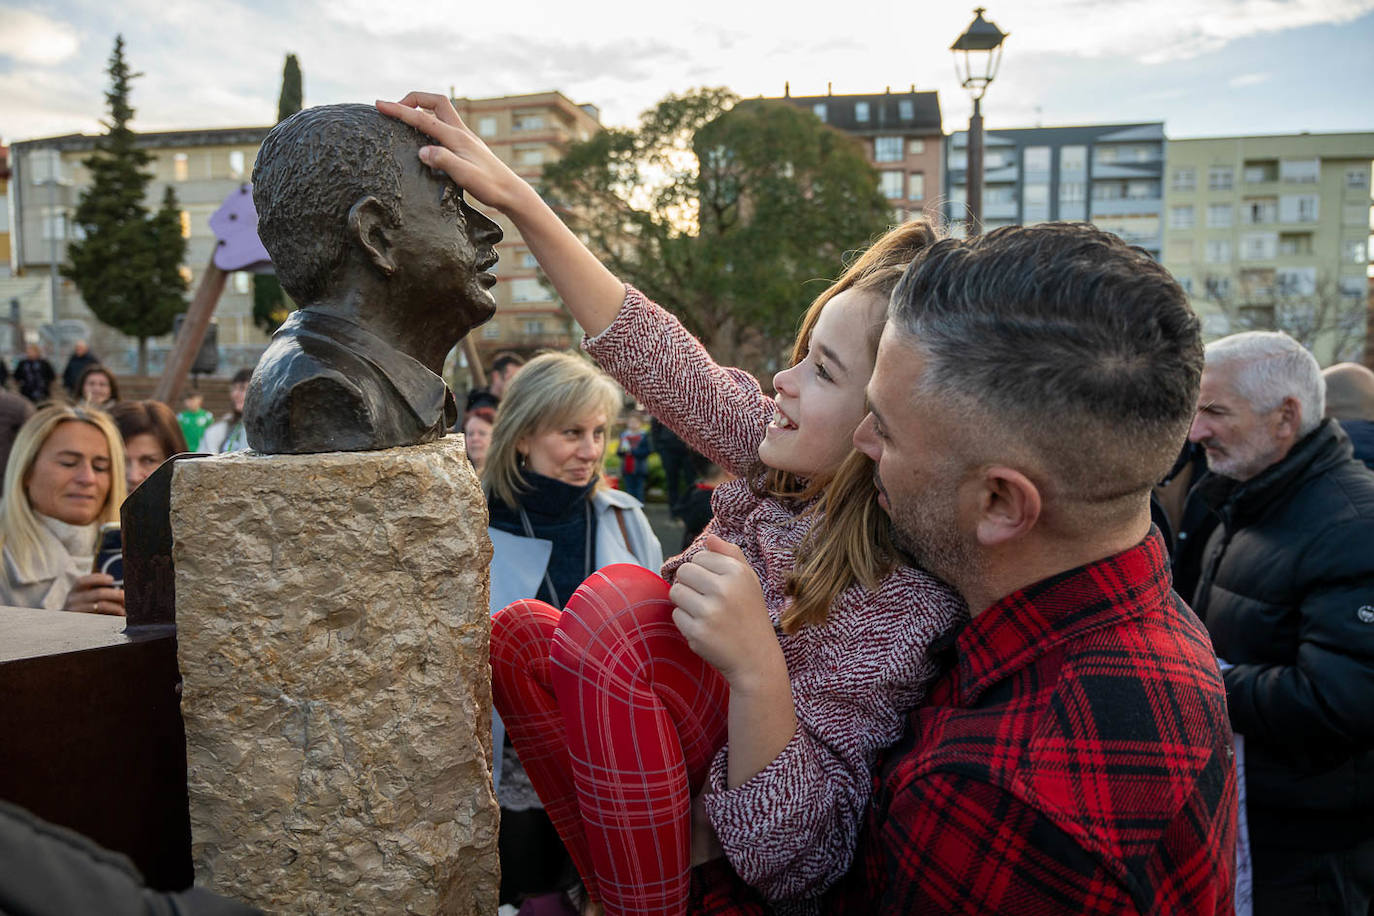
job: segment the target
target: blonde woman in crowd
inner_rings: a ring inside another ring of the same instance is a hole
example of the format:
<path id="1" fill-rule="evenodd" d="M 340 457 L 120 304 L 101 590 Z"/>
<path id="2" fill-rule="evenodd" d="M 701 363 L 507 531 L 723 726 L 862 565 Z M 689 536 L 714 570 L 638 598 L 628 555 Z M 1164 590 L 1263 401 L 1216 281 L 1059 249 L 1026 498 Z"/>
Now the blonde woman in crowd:
<path id="1" fill-rule="evenodd" d="M 0 582 L 0 604 L 124 616 L 124 595 L 109 575 L 92 572 L 101 523 L 119 521 L 119 508 L 125 496 L 124 452 L 119 434 L 108 415 L 94 408 L 54 405 L 38 410 L 17 435 L 4 476 L 3 502 L 0 506 L 0 551 L 3 555 L 3 578 Z"/>

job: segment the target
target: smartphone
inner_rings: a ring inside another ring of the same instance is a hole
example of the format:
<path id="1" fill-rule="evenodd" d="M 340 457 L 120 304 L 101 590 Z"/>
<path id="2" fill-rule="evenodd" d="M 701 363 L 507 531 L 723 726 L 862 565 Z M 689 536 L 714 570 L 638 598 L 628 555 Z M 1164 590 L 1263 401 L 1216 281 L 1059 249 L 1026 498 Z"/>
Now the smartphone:
<path id="1" fill-rule="evenodd" d="M 114 587 L 122 588 L 124 584 L 122 556 L 122 539 L 120 525 L 116 522 L 108 522 L 101 525 L 97 550 L 92 572 L 110 574 L 114 579 Z"/>

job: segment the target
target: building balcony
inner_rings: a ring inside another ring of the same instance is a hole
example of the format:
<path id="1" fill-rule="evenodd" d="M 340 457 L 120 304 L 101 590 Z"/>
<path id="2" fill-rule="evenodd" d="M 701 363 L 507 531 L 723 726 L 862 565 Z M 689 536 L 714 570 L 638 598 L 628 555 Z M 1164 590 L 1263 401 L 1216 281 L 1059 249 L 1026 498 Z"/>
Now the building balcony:
<path id="1" fill-rule="evenodd" d="M 1019 216 L 1019 207 L 1017 202 L 985 201 L 982 216 L 983 220 L 1017 220 Z"/>
<path id="2" fill-rule="evenodd" d="M 1155 197 L 1142 198 L 1094 199 L 1091 203 L 1091 212 L 1093 219 L 1102 216 L 1149 215 L 1158 215 L 1162 213 L 1163 198 Z"/>

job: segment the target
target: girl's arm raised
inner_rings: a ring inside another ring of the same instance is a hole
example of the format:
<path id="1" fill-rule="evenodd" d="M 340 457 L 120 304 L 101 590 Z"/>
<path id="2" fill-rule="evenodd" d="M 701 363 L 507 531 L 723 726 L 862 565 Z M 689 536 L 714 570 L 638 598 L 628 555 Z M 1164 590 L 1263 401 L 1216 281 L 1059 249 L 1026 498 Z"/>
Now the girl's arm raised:
<path id="1" fill-rule="evenodd" d="M 582 244 L 526 181 L 514 173 L 465 125 L 447 97 L 436 93 L 411 92 L 398 102 L 377 101 L 376 106 L 383 113 L 411 125 L 437 141 L 437 145 L 422 147 L 419 158 L 428 166 L 445 172 L 465 191 L 484 204 L 495 208 L 512 221 L 574 318 L 592 337 L 607 329 L 618 313 L 625 297 L 625 286 Z"/>

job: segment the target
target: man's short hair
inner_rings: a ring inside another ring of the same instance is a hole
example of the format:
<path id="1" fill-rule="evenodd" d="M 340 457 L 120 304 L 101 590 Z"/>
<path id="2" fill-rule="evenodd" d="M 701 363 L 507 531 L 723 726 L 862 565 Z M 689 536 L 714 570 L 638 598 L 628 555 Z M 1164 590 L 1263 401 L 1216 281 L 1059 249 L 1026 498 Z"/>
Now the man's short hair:
<path id="1" fill-rule="evenodd" d="M 1203 361 L 1199 322 L 1177 281 L 1144 251 L 1088 224 L 1057 223 L 1001 228 L 973 240 L 939 240 L 914 261 L 893 294 L 890 318 L 927 358 L 921 390 L 949 398 L 970 414 L 966 428 L 972 441 L 1004 451 L 1009 445 L 1026 450 L 1051 475 L 1061 497 L 1109 507 L 1131 505 L 1165 475 L 1177 456 L 1195 412 Z"/>
<path id="2" fill-rule="evenodd" d="M 304 109 L 278 124 L 263 141 L 253 171 L 253 194 L 260 238 L 272 259 L 281 287 L 297 302 L 305 305 L 327 294 L 331 279 L 343 262 L 351 245 L 346 232 L 349 211 L 357 201 L 368 195 L 375 196 L 393 217 L 400 215 L 403 172 L 397 155 L 414 155 L 427 141 L 417 130 L 382 114 L 372 105 L 340 104 Z"/>
<path id="3" fill-rule="evenodd" d="M 491 374 L 495 375 L 499 373 L 503 373 L 508 367 L 513 366 L 520 367 L 524 366 L 525 361 L 519 354 L 509 351 L 502 351 L 494 356 L 491 366 Z"/>
<path id="4" fill-rule="evenodd" d="M 1235 334 L 1214 341 L 1206 347 L 1206 364 L 1208 368 L 1234 367 L 1232 379 L 1236 392 L 1257 412 L 1266 413 L 1276 409 L 1288 396 L 1297 399 L 1301 408 L 1300 437 L 1312 432 L 1324 418 L 1326 385 L 1316 358 L 1295 339 L 1283 332 L 1250 331 Z"/>

